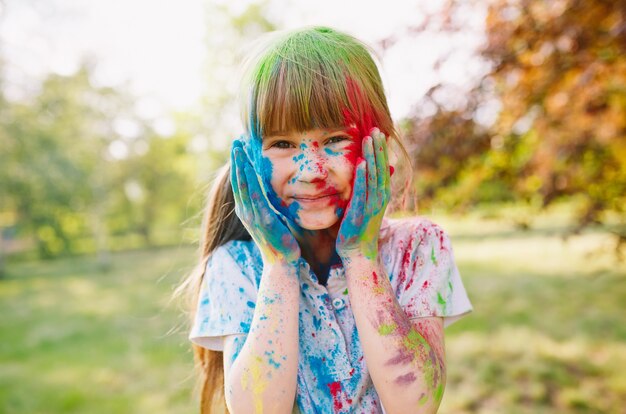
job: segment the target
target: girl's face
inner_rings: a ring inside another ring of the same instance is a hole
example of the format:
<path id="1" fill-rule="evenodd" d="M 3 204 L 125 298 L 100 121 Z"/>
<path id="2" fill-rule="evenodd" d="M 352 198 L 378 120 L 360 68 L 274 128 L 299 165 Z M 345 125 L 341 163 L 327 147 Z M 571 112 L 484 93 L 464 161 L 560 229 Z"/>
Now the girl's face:
<path id="1" fill-rule="evenodd" d="M 358 145 L 346 129 L 316 129 L 303 132 L 291 132 L 283 134 L 275 134 L 264 137 L 262 143 L 262 153 L 264 160 L 263 174 L 265 181 L 269 182 L 280 204 L 277 208 L 289 216 L 303 229 L 312 230 L 327 229 L 338 223 L 351 197 L 353 176 Z"/>

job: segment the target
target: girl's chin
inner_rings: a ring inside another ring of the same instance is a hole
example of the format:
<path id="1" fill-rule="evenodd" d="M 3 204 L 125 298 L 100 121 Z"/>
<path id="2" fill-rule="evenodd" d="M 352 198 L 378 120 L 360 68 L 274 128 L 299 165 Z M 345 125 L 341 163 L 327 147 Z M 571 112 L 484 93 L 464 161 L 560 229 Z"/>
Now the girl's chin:
<path id="1" fill-rule="evenodd" d="M 301 211 L 298 216 L 296 220 L 297 224 L 302 228 L 306 230 L 321 230 L 328 229 L 332 227 L 338 223 L 341 219 L 334 212 L 327 214 L 321 213 L 307 213 Z"/>

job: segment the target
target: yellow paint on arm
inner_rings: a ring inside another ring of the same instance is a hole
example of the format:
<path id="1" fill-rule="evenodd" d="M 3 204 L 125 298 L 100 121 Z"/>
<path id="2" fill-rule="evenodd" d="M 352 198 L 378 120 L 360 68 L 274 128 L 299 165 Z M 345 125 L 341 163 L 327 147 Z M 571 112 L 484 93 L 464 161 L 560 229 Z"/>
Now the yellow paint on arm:
<path id="1" fill-rule="evenodd" d="M 250 389 L 253 395 L 254 411 L 257 414 L 263 414 L 263 400 L 262 395 L 268 384 L 267 380 L 263 378 L 262 369 L 263 362 L 261 357 L 257 356 L 254 357 L 250 366 L 242 376 L 241 381 L 242 389 L 246 390 Z"/>

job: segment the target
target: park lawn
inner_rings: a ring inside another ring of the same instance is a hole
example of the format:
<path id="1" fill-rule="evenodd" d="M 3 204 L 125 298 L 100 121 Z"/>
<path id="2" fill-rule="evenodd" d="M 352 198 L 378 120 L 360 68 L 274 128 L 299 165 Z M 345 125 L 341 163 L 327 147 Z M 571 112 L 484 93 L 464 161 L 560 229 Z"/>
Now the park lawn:
<path id="1" fill-rule="evenodd" d="M 186 325 L 180 306 L 170 301 L 173 288 L 183 273 L 189 270 L 195 256 L 192 248 L 173 248 L 160 250 L 117 253 L 112 256 L 112 267 L 108 273 L 100 272 L 94 259 L 84 257 L 47 262 L 24 263 L 10 266 L 8 279 L 0 281 L 0 334 L 3 339 L 0 343 L 0 413 L 194 413 L 193 395 L 192 356 L 185 338 Z"/>
<path id="2" fill-rule="evenodd" d="M 626 269 L 608 252 L 611 238 L 597 229 L 562 241 L 560 223 L 547 219 L 531 231 L 522 232 L 503 222 L 472 217 L 437 216 L 433 219 L 451 233 L 456 259 L 475 311 L 449 327 L 446 333 L 448 381 L 440 413 L 619 413 L 626 405 L 626 326 L 623 315 L 626 301 Z M 170 300 L 174 287 L 195 262 L 194 248 L 176 248 L 113 254 L 111 270 L 100 272 L 94 258 L 84 257 L 45 262 L 10 263 L 8 277 L 0 282 L 0 413 L 197 413 L 191 352 L 186 338 L 188 326 L 179 304 Z"/>

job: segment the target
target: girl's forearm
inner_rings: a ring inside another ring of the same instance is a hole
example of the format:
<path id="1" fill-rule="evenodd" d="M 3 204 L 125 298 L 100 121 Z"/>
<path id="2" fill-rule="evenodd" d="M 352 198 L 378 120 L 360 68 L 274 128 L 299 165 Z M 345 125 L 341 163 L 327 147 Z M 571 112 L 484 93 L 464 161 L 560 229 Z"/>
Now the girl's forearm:
<path id="1" fill-rule="evenodd" d="M 373 261 L 362 257 L 344 260 L 350 300 L 366 360 L 372 379 L 387 413 L 435 413 L 441 401 L 445 384 L 445 361 L 442 332 L 432 329 L 433 325 L 418 329 L 413 326 L 397 301 L 388 277 L 382 267 Z"/>
<path id="2" fill-rule="evenodd" d="M 258 292 L 254 315 L 246 341 L 233 363 L 225 380 L 225 393 L 229 411 L 233 413 L 259 413 L 264 412 L 291 413 L 295 399 L 298 361 L 298 316 L 299 282 L 296 265 L 280 263 L 265 267 Z"/>

